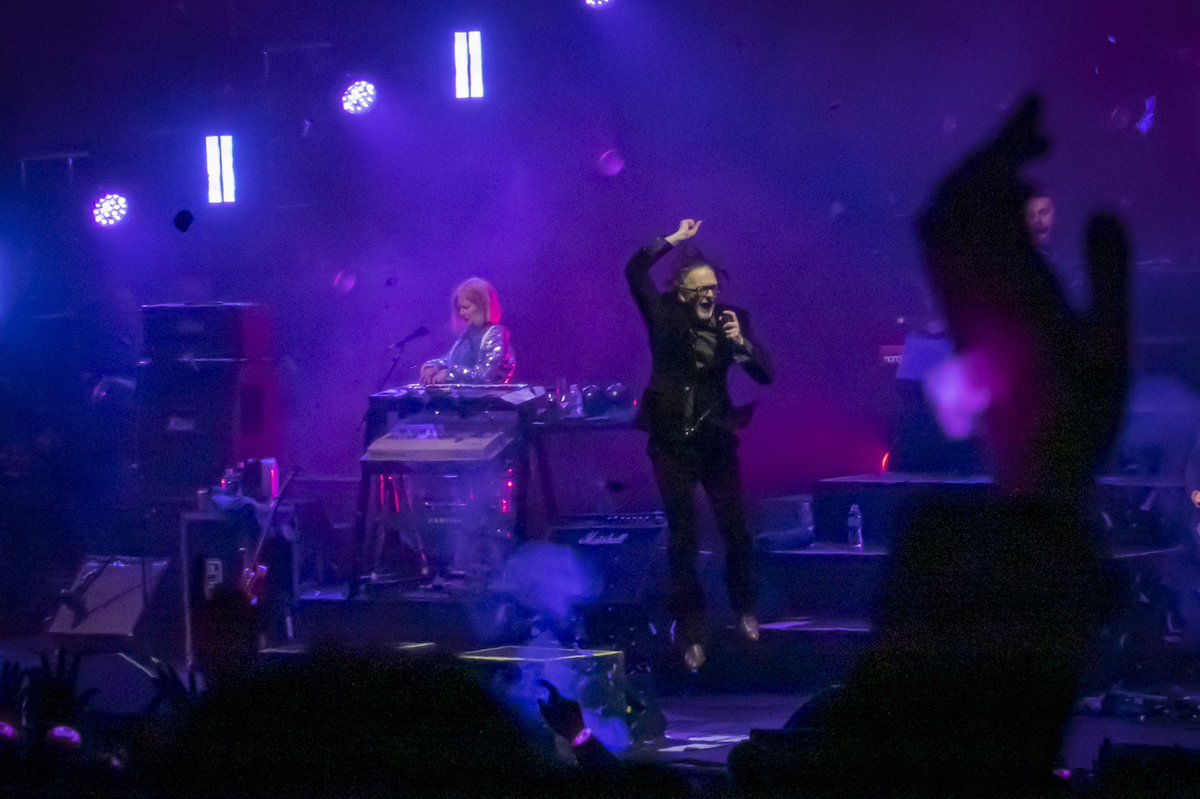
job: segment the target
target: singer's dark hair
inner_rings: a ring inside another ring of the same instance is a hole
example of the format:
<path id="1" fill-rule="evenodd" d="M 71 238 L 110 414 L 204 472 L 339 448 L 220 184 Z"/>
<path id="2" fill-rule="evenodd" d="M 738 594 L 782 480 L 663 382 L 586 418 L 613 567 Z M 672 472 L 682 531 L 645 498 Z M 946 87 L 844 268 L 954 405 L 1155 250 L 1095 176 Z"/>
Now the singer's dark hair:
<path id="1" fill-rule="evenodd" d="M 726 270 L 716 265 L 710 260 L 705 258 L 703 254 L 699 249 L 686 244 L 679 247 L 680 257 L 679 264 L 673 273 L 669 285 L 670 290 L 677 291 L 681 288 L 688 275 L 697 269 L 706 268 L 712 269 L 720 281 L 726 281 L 729 276 Z"/>

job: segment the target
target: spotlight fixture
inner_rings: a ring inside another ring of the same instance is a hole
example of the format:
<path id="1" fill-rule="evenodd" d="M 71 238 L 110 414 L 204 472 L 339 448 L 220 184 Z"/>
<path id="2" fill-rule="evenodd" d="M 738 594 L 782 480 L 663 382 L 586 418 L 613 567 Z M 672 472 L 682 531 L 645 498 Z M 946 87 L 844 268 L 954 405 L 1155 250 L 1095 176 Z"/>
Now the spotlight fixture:
<path id="1" fill-rule="evenodd" d="M 343 109 L 352 116 L 364 113 L 371 109 L 376 99 L 376 87 L 367 80 L 357 80 L 349 85 L 343 92 L 341 99 Z"/>
<path id="2" fill-rule="evenodd" d="M 585 5 L 591 8 L 597 8 L 607 6 L 611 0 L 584 0 Z"/>
<path id="3" fill-rule="evenodd" d="M 92 210 L 93 217 L 96 223 L 103 227 L 110 227 L 119 223 L 128 215 L 128 203 L 125 197 L 118 194 L 107 194 L 96 200 Z"/>

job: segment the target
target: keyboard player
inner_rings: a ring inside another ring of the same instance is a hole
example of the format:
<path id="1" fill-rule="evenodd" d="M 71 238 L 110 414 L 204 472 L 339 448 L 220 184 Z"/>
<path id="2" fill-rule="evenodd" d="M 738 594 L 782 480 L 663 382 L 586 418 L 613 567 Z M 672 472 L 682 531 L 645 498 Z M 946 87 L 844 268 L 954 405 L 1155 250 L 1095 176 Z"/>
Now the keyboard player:
<path id="1" fill-rule="evenodd" d="M 505 384 L 511 382 L 515 371 L 515 358 L 508 329 L 500 324 L 501 308 L 494 285 L 478 277 L 472 277 L 460 284 L 453 292 L 451 325 L 460 335 L 446 356 L 428 361 L 420 368 L 419 381 L 422 385 L 452 383 L 489 384 Z"/>

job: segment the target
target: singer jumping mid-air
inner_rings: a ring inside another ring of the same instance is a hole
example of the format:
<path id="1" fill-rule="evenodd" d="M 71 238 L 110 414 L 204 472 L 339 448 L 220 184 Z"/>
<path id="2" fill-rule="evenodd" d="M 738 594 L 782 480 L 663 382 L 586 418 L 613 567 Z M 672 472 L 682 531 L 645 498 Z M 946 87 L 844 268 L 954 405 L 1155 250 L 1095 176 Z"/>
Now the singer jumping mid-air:
<path id="1" fill-rule="evenodd" d="M 669 531 L 670 613 L 677 624 L 676 640 L 682 642 L 685 664 L 694 672 L 703 664 L 703 595 L 696 569 L 698 542 L 694 490 L 697 482 L 705 488 L 726 546 L 725 580 L 731 604 L 738 616 L 740 631 L 751 640 L 758 640 L 759 627 L 755 612 L 756 589 L 752 560 L 752 544 L 744 516 L 742 490 L 737 457 L 736 414 L 726 386 L 729 368 L 737 363 L 758 383 L 769 384 L 773 374 L 765 351 L 750 339 L 746 312 L 716 303 L 719 287 L 715 270 L 701 260 L 685 262 L 676 272 L 669 288 L 661 293 L 650 278 L 651 266 L 679 243 L 695 236 L 700 226 L 699 220 L 683 219 L 677 231 L 639 250 L 625 267 L 630 290 L 648 329 L 653 369 L 638 412 L 637 426 L 649 433 L 648 450 L 665 508 Z"/>
<path id="2" fill-rule="evenodd" d="M 515 371 L 515 359 L 508 329 L 500 324 L 501 312 L 496 290 L 488 281 L 473 276 L 460 284 L 452 294 L 452 327 L 461 334 L 445 357 L 429 360 L 421 368 L 419 378 L 421 384 L 462 383 L 510 383 Z"/>

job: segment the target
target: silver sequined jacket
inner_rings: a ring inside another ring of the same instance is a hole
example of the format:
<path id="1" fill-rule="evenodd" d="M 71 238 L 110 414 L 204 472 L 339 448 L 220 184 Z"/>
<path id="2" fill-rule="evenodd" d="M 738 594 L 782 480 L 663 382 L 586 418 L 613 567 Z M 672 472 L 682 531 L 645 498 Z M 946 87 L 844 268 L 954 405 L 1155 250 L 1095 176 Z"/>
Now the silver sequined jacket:
<path id="1" fill-rule="evenodd" d="M 468 333 L 463 333 L 445 356 L 427 361 L 425 365 L 448 370 L 447 383 L 507 383 L 511 381 L 515 372 L 516 361 L 511 343 L 509 331 L 504 325 L 491 325 L 484 331 L 478 350 L 474 351 Z"/>

